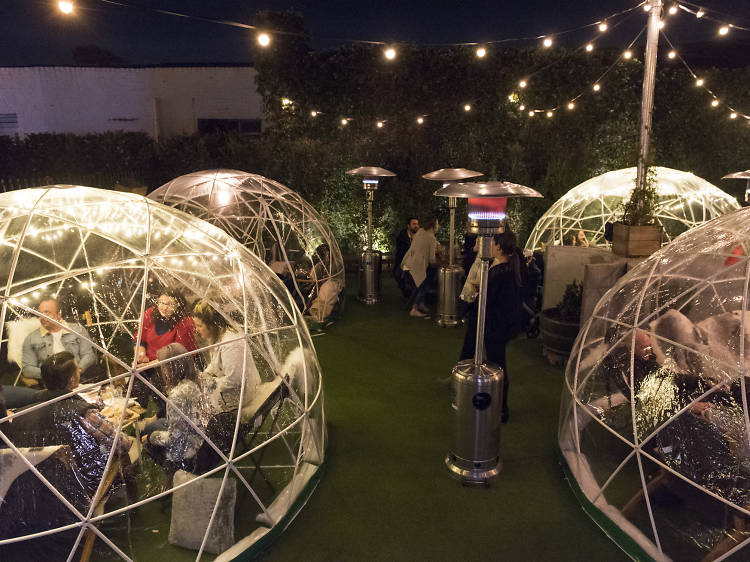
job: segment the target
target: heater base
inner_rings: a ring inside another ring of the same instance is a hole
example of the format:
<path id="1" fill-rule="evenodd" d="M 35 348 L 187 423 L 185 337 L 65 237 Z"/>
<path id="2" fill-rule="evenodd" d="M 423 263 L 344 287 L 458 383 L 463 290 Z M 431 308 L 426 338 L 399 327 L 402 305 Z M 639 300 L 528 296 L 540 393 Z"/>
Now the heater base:
<path id="1" fill-rule="evenodd" d="M 445 462 L 446 466 L 453 476 L 457 477 L 464 484 L 473 484 L 489 486 L 491 479 L 498 475 L 502 468 L 502 461 L 499 456 L 493 459 L 486 461 L 476 461 L 474 462 L 458 457 L 451 453 L 446 456 Z"/>

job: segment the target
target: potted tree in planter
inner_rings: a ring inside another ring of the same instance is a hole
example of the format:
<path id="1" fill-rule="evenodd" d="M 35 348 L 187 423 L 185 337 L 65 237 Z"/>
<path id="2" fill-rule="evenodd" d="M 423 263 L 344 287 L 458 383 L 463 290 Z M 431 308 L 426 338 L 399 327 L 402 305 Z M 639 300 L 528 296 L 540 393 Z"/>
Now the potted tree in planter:
<path id="1" fill-rule="evenodd" d="M 656 175 L 654 167 L 648 167 L 646 173 L 641 182 L 635 181 L 636 185 L 628 201 L 624 203 L 622 221 L 614 223 L 612 249 L 615 254 L 627 257 L 636 257 L 649 256 L 661 247 L 662 231 L 661 225 L 657 224 L 654 216 L 658 198 L 656 187 Z"/>
<path id="2" fill-rule="evenodd" d="M 579 330 L 579 326 L 582 302 L 583 284 L 575 281 L 566 286 L 565 291 L 559 304 L 555 307 L 542 311 L 540 322 L 540 328 L 543 346 L 543 354 L 552 365 L 564 365 L 570 354 Z"/>

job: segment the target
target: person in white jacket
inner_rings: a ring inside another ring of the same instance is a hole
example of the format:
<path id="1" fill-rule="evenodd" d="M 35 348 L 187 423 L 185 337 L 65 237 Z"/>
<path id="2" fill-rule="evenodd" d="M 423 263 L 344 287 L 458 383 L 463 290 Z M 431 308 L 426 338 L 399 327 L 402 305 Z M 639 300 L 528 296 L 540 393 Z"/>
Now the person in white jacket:
<path id="1" fill-rule="evenodd" d="M 262 382 L 253 358 L 250 346 L 244 335 L 233 329 L 225 317 L 204 300 L 200 299 L 194 304 L 192 315 L 196 330 L 204 345 L 211 346 L 208 350 L 208 365 L 200 375 L 210 407 L 217 412 L 235 410 L 240 406 L 240 395 L 243 382 L 245 386 L 241 405 L 247 405 L 252 399 L 255 389 Z"/>
<path id="2" fill-rule="evenodd" d="M 436 218 L 427 218 L 423 223 L 423 227 L 419 229 L 412 239 L 411 245 L 405 255 L 401 263 L 401 267 L 405 273 L 410 275 L 415 288 L 410 299 L 411 308 L 410 312 L 411 316 L 423 317 L 427 316 L 424 301 L 427 294 L 436 285 L 437 255 L 440 245 L 435 237 L 439 224 Z"/>

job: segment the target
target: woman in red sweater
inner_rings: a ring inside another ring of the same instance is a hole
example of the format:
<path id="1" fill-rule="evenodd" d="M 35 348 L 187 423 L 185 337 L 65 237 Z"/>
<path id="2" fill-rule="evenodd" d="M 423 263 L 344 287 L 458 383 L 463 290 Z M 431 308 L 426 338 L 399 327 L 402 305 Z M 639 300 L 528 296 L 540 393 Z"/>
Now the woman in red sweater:
<path id="1" fill-rule="evenodd" d="M 161 292 L 156 302 L 156 306 L 147 309 L 144 314 L 142 325 L 140 345 L 135 349 L 136 360 L 139 367 L 156 360 L 158 350 L 172 343 L 180 343 L 188 352 L 196 349 L 195 328 L 192 318 L 186 314 L 186 301 L 183 295 L 178 291 L 170 289 Z M 134 384 L 132 394 L 143 407 L 147 407 L 151 395 L 157 403 L 157 415 L 163 418 L 166 411 L 165 401 L 159 399 L 141 380 L 136 380 Z M 154 369 L 142 370 L 140 374 L 164 394 L 164 390 L 161 378 Z M 138 341 L 134 337 L 134 345 Z"/>

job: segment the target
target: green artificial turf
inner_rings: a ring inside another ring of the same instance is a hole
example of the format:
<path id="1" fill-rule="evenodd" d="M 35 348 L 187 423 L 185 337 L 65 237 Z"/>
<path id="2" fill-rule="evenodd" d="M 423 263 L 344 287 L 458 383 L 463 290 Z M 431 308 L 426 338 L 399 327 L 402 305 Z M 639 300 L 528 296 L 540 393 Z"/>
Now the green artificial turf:
<path id="1" fill-rule="evenodd" d="M 570 490 L 558 461 L 556 434 L 563 371 L 548 365 L 541 356 L 541 342 L 520 337 L 508 346 L 508 368 L 510 375 L 510 422 L 503 426 L 501 452 L 505 468 L 490 488 L 465 487 L 451 477 L 443 463 L 450 443 L 452 414 L 449 405 L 448 386 L 437 381 L 448 376 L 460 350 L 464 329 L 438 328 L 434 321 L 409 317 L 391 279 L 384 274 L 384 303 L 366 307 L 355 300 L 356 280 L 352 280 L 345 315 L 314 340 L 323 370 L 329 443 L 321 484 L 293 523 L 260 558 L 267 561 L 318 560 L 628 560 L 627 556 L 589 519 Z"/>

